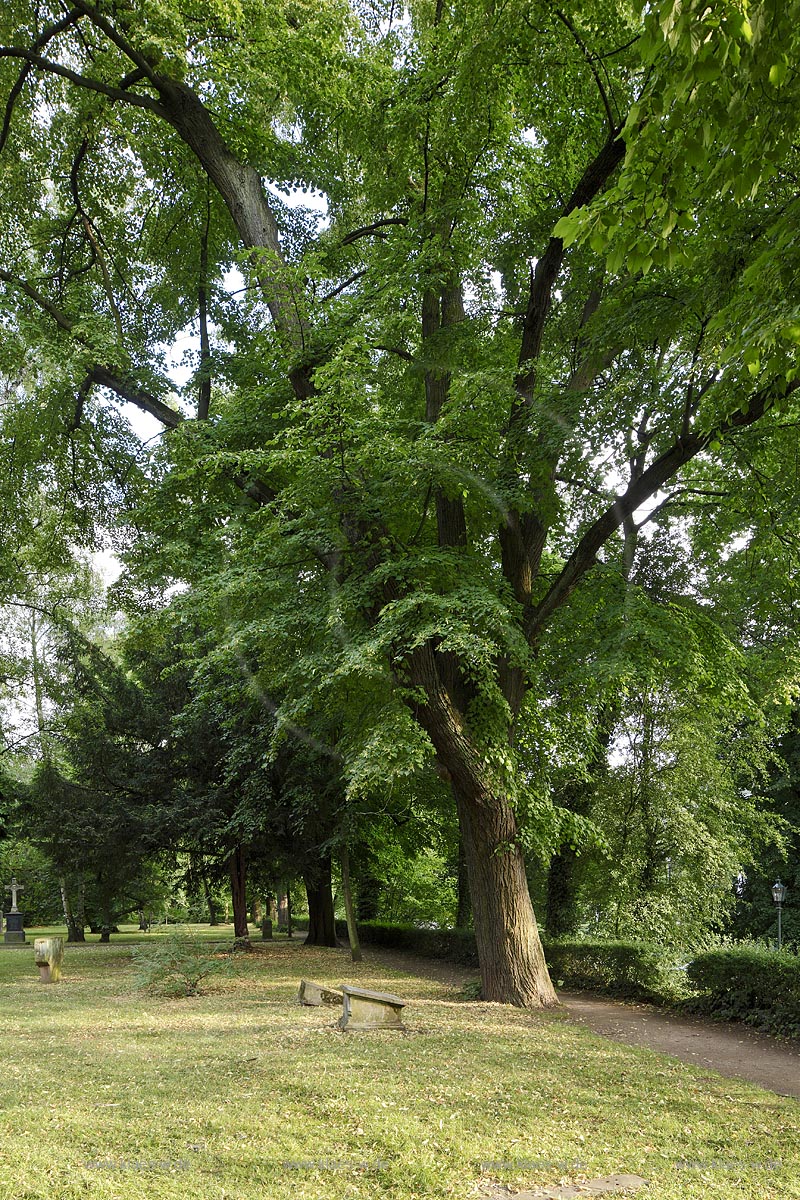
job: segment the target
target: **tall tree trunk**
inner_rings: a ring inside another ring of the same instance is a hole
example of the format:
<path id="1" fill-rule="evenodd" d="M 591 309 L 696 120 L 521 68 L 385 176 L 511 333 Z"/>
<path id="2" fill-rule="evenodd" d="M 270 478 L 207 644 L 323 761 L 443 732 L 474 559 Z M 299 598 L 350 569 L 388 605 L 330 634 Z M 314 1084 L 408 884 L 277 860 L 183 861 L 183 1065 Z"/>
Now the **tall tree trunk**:
<path id="1" fill-rule="evenodd" d="M 291 885 L 291 881 L 286 883 L 287 915 L 287 939 L 291 940 L 293 936 L 292 921 Z"/>
<path id="2" fill-rule="evenodd" d="M 483 999 L 532 1007 L 552 1006 L 558 1003 L 549 975 L 531 902 L 514 813 L 507 798 L 473 789 L 470 793 L 454 784 L 474 914 L 474 925 L 481 976 Z"/>
<path id="3" fill-rule="evenodd" d="M 356 920 L 351 886 L 350 873 L 349 851 L 347 845 L 342 845 L 340 858 L 342 879 L 348 934 L 351 952 L 352 962 L 362 962 L 362 954 Z"/>
<path id="4" fill-rule="evenodd" d="M 326 856 L 311 870 L 304 872 L 304 881 L 308 898 L 309 912 L 309 931 L 304 944 L 311 945 L 334 946 L 338 945 L 336 937 L 331 879 L 331 867 L 330 856 Z"/>
<path id="5" fill-rule="evenodd" d="M 209 915 L 209 925 L 215 928 L 219 923 L 219 915 L 216 901 L 213 896 L 205 864 L 201 863 L 200 872 L 204 896 Z"/>
<path id="6" fill-rule="evenodd" d="M 472 917 L 472 908 L 463 838 L 459 832 L 458 858 L 457 865 L 457 903 L 456 928 L 469 928 Z"/>
<path id="7" fill-rule="evenodd" d="M 228 861 L 231 884 L 231 894 L 234 922 L 234 938 L 248 938 L 249 934 L 246 898 L 246 865 L 244 848 L 240 845 L 235 850 Z"/>
<path id="8" fill-rule="evenodd" d="M 473 906 L 474 926 L 484 999 L 526 1007 L 555 1006 L 558 1002 L 547 968 L 530 897 L 515 815 L 509 797 L 501 790 L 485 762 L 485 756 L 471 740 L 462 705 L 469 691 L 448 657 L 437 653 L 428 644 L 413 652 L 404 665 L 414 683 L 424 688 L 428 702 L 414 705 L 414 715 L 429 734 L 442 768 L 449 776 L 457 809 Z"/>

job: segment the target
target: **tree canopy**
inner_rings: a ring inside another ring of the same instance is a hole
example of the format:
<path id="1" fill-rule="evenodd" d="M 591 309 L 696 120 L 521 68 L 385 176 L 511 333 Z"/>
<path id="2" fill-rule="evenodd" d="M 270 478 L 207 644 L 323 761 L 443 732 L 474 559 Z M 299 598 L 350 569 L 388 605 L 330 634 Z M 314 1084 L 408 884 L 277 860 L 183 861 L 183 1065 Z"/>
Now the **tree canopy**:
<path id="1" fill-rule="evenodd" d="M 39 4 L 10 0 L 0 18 L 0 96 L 3 106 L 0 211 L 4 501 L 10 543 L 2 567 L 10 590 L 45 494 L 60 515 L 46 554 L 111 527 L 129 562 L 128 595 L 142 605 L 176 584 L 191 588 L 221 615 L 220 638 L 251 641 L 285 729 L 321 728 L 351 800 L 433 769 L 453 790 L 469 876 L 485 997 L 523 1004 L 554 1003 L 529 898 L 523 848 L 557 829 L 546 735 L 554 701 L 578 685 L 570 650 L 596 664 L 594 689 L 617 652 L 674 665 L 696 644 L 684 667 L 710 692 L 725 686 L 704 664 L 718 646 L 702 571 L 689 581 L 671 568 L 689 538 L 703 563 L 730 556 L 765 523 L 742 499 L 768 457 L 790 456 L 796 443 L 795 155 L 791 18 L 773 2 L 649 5 L 643 14 L 624 0 L 389 4 L 143 0 Z M 119 411 L 134 405 L 168 431 L 156 448 L 141 448 Z M 767 515 L 793 553 L 797 518 L 786 486 Z M 169 363 L 183 343 L 185 384 L 175 384 Z"/>

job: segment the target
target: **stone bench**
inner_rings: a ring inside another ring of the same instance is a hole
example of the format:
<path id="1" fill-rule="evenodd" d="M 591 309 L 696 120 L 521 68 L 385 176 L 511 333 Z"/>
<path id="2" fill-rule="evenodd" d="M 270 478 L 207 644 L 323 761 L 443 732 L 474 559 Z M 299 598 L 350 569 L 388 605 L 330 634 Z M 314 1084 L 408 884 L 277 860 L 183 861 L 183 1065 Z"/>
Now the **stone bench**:
<path id="1" fill-rule="evenodd" d="M 301 980 L 298 995 L 298 1003 L 304 1006 L 339 1005 L 343 998 L 341 992 L 307 980 Z"/>
<path id="2" fill-rule="evenodd" d="M 402 1011 L 406 1002 L 396 995 L 372 991 L 343 984 L 341 988 L 343 999 L 343 1014 L 338 1024 L 342 1030 L 353 1030 L 392 1029 L 405 1030 L 402 1020 Z"/>
<path id="3" fill-rule="evenodd" d="M 59 937 L 34 939 L 35 963 L 39 967 L 40 975 L 40 982 L 45 983 L 54 983 L 59 981 L 61 976 L 61 967 L 63 956 L 63 938 Z"/>

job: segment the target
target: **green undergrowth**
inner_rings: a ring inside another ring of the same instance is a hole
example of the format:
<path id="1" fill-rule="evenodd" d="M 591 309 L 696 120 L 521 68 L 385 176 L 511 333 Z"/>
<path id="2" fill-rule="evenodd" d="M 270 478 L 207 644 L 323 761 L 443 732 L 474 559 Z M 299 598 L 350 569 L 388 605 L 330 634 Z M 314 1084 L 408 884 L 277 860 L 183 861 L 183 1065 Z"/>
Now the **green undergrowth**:
<path id="1" fill-rule="evenodd" d="M 551 976 L 567 989 L 587 989 L 627 999 L 638 999 L 660 1003 L 671 1003 L 683 997 L 685 978 L 677 971 L 669 955 L 661 948 L 642 942 L 613 941 L 608 939 L 552 940 L 543 937 L 542 942 Z M 398 950 L 425 957 L 477 968 L 478 958 L 474 932 L 464 929 L 421 928 L 413 925 L 367 921 L 359 924 L 362 943 Z M 347 936 L 346 924 L 337 922 L 337 932 L 344 940 Z"/>
<path id="2" fill-rule="evenodd" d="M 741 945 L 717 948 L 698 955 L 689 963 L 687 973 L 690 982 L 698 992 L 687 1004 L 690 1011 L 726 1020 L 742 1021 L 761 1030 L 794 1039 L 800 1038 L 800 957 L 785 951 L 781 953 L 754 945 Z"/>
<path id="3" fill-rule="evenodd" d="M 555 1186 L 619 1172 L 640 1174 L 648 1181 L 647 1200 L 800 1200 L 800 1103 L 639 1049 L 604 1040 L 555 1012 L 538 1013 L 460 999 L 457 986 L 390 969 L 367 949 L 363 963 L 354 966 L 345 950 L 308 948 L 284 940 L 256 945 L 255 953 L 238 955 L 233 977 L 208 979 L 205 995 L 174 999 L 137 992 L 129 945 L 66 946 L 63 982 L 50 987 L 38 983 L 31 947 L 0 949 L 0 1006 L 3 1034 L 3 1085 L 0 1091 L 0 1197 L 5 1200 L 288 1200 L 343 1200 L 488 1197 L 498 1190 Z M 301 976 L 332 985 L 344 982 L 400 993 L 406 1000 L 407 1033 L 341 1033 L 335 1008 L 300 1008 L 294 1001 Z"/>

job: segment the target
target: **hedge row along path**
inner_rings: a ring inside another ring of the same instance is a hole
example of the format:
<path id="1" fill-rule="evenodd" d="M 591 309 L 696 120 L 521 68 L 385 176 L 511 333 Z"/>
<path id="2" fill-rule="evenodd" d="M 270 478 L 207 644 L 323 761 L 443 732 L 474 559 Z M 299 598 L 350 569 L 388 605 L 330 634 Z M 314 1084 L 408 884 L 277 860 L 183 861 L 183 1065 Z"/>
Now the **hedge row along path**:
<path id="1" fill-rule="evenodd" d="M 646 1004 L 621 1002 L 587 993 L 559 992 L 559 998 L 572 1019 L 583 1023 L 600 1036 L 632 1045 L 645 1047 L 722 1075 L 745 1080 L 782 1095 L 800 1098 L 800 1047 L 749 1029 L 743 1025 L 680 1017 Z M 399 969 L 460 987 L 475 979 L 475 971 L 457 964 L 426 959 L 382 948 L 369 947 L 369 956 Z"/>

